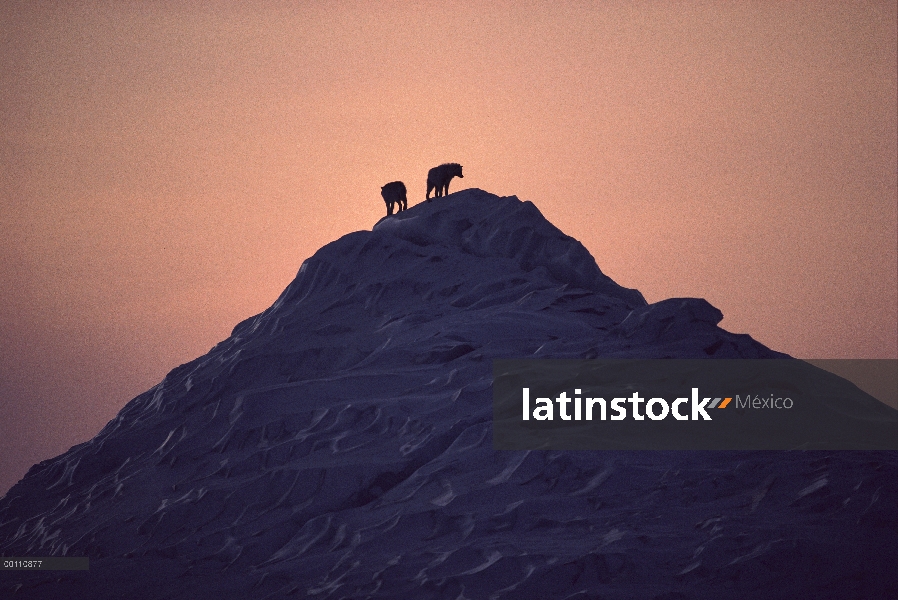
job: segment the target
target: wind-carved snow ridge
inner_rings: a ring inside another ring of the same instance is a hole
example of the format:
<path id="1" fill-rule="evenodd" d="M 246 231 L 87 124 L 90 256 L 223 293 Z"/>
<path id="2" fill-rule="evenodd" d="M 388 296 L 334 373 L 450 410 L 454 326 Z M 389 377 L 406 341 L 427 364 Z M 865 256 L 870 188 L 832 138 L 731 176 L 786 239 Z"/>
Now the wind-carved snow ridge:
<path id="1" fill-rule="evenodd" d="M 498 452 L 492 449 L 491 361 L 495 358 L 674 358 L 784 357 L 748 337 L 720 330 L 721 312 L 702 299 L 678 298 L 647 305 L 640 292 L 622 287 L 606 277 L 583 246 L 548 223 L 533 204 L 472 189 L 423 203 L 325 246 L 303 263 L 296 278 L 268 310 L 241 323 L 209 353 L 171 371 L 161 383 L 131 401 L 95 438 L 35 467 L 0 500 L 0 554 L 7 556 L 90 556 L 90 572 L 3 573 L 0 594 L 20 598 L 156 597 L 161 598 L 553 598 L 888 597 L 895 586 L 898 468 L 895 452 Z"/>

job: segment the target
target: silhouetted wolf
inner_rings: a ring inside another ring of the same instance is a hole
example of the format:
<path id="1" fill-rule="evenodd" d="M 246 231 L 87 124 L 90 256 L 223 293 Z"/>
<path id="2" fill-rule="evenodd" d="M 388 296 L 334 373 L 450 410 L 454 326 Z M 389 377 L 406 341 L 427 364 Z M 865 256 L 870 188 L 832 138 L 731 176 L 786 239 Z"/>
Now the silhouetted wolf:
<path id="1" fill-rule="evenodd" d="M 457 163 L 446 163 L 434 168 L 430 169 L 427 180 L 427 199 L 429 202 L 431 190 L 435 189 L 435 197 L 440 197 L 444 195 L 448 195 L 448 189 L 451 179 L 456 176 L 463 179 L 462 166 Z"/>
<path id="2" fill-rule="evenodd" d="M 406 187 L 402 181 L 394 181 L 382 186 L 381 191 L 382 196 L 386 204 L 387 210 L 387 216 L 393 215 L 394 204 L 398 204 L 398 208 L 397 213 L 403 210 L 407 209 L 407 192 Z"/>

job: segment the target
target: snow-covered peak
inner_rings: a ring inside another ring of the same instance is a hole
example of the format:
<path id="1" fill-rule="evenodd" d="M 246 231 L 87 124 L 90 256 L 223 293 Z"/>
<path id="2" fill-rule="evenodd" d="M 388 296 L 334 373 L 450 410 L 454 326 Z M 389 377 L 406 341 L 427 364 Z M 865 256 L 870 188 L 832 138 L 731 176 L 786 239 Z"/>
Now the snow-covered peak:
<path id="1" fill-rule="evenodd" d="M 601 272 L 594 259 L 580 242 L 566 235 L 548 221 L 531 201 L 523 202 L 514 197 L 499 197 L 476 188 L 466 190 L 416 206 L 412 209 L 381 220 L 374 228 L 374 234 L 388 234 L 420 247 L 439 246 L 484 258 L 502 258 L 511 260 L 524 273 L 543 266 L 551 278 L 563 284 L 622 299 L 632 307 L 646 305 L 640 292 L 619 286 Z"/>
<path id="2" fill-rule="evenodd" d="M 592 256 L 578 241 L 564 234 L 545 219 L 532 202 L 522 202 L 515 197 L 501 197 L 476 189 L 469 189 L 423 203 L 395 215 L 381 219 L 371 230 L 351 233 L 325 246 L 304 262 L 297 276 L 268 313 L 296 310 L 310 299 L 352 288 L 352 293 L 377 302 L 387 311 L 384 288 L 414 288 L 401 293 L 392 309 L 414 305 L 423 299 L 429 303 L 439 303 L 440 296 L 451 304 L 453 294 L 446 292 L 448 280 L 472 293 L 491 294 L 483 288 L 493 289 L 520 278 L 556 286 L 564 285 L 604 296 L 629 309 L 644 306 L 646 302 L 639 292 L 618 285 L 602 273 Z"/>
<path id="3" fill-rule="evenodd" d="M 171 371 L 161 383 L 134 399 L 93 439 L 36 466 L 0 500 L 0 554 L 7 556 L 90 556 L 89 574 L 33 573 L 0 581 L 0 594 L 15 591 L 18 597 L 128 597 L 191 598 L 195 597 L 434 598 L 660 597 L 674 589 L 687 598 L 751 593 L 756 575 L 772 564 L 793 571 L 815 568 L 824 575 L 844 570 L 845 580 L 881 582 L 858 571 L 890 563 L 895 553 L 865 555 L 854 569 L 840 560 L 864 550 L 860 542 L 830 553 L 804 547 L 805 564 L 794 564 L 796 535 L 783 542 L 782 524 L 806 523 L 819 543 L 887 534 L 894 519 L 877 496 L 896 487 L 894 458 L 884 469 L 867 459 L 841 458 L 817 467 L 811 454 L 746 454 L 737 462 L 722 454 L 707 458 L 678 453 L 498 452 L 492 447 L 492 358 L 782 358 L 749 337 L 720 330 L 721 312 L 702 299 L 678 298 L 647 305 L 639 292 L 619 286 L 603 274 L 583 246 L 550 224 L 532 203 L 471 189 L 422 203 L 327 245 L 304 262 L 296 278 L 269 309 L 243 322 L 209 353 Z M 843 515 L 836 530 L 818 511 Z"/>

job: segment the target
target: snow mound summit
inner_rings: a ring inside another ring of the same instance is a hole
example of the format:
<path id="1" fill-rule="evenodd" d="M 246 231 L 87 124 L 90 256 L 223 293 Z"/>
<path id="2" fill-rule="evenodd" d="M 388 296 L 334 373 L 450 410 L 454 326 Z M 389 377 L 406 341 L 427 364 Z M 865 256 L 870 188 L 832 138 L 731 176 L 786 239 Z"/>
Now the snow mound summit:
<path id="1" fill-rule="evenodd" d="M 524 273 L 543 266 L 551 278 L 560 283 L 621 299 L 633 307 L 646 305 L 641 292 L 619 286 L 601 272 L 594 259 L 580 242 L 566 235 L 545 219 L 533 203 L 520 201 L 515 197 L 499 197 L 477 189 L 469 189 L 454 194 L 449 198 L 436 200 L 395 216 L 382 219 L 374 228 L 374 233 L 390 235 L 420 247 L 435 245 L 458 249 L 462 252 L 482 258 L 507 259 Z"/>
<path id="2" fill-rule="evenodd" d="M 227 346 L 264 333 L 267 345 L 286 332 L 309 332 L 326 346 L 344 348 L 329 366 L 350 366 L 362 351 L 364 365 L 376 361 L 378 353 L 389 354 L 395 367 L 403 357 L 414 363 L 431 354 L 427 347 L 448 336 L 458 339 L 447 356 L 465 347 L 481 350 L 480 358 L 535 357 L 578 358 L 613 357 L 749 358 L 785 356 L 765 348 L 746 335 L 733 335 L 716 327 L 723 314 L 704 300 L 684 298 L 648 305 L 639 291 L 622 287 L 604 274 L 584 246 L 548 222 L 532 203 L 469 188 L 381 219 L 371 230 L 351 233 L 325 246 L 303 263 L 297 276 L 270 309 L 236 326 Z M 292 335 L 289 344 L 306 344 Z"/>
<path id="3" fill-rule="evenodd" d="M 436 305 L 447 304 L 457 307 L 518 300 L 513 289 L 526 282 L 542 287 L 563 285 L 601 295 L 621 308 L 632 309 L 646 304 L 640 292 L 620 286 L 603 274 L 590 254 L 578 241 L 564 234 L 545 219 L 533 204 L 513 197 L 499 197 L 477 189 L 470 189 L 424 203 L 378 222 L 372 230 L 351 233 L 324 247 L 304 263 L 297 277 L 271 309 L 280 314 L 296 304 L 343 292 L 345 302 L 362 299 L 367 309 L 374 304 L 384 311 L 399 311 L 429 306 L 432 314 L 442 314 Z"/>

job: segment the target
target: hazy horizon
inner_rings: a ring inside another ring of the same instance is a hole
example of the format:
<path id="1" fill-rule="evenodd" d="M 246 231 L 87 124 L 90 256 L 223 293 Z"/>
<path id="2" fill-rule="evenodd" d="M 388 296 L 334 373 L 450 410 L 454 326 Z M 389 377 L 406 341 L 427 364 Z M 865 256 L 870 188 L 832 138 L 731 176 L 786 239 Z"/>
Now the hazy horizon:
<path id="1" fill-rule="evenodd" d="M 90 3 L 77 6 L 11 2 L 0 5 L 0 112 L 3 118 L 0 223 L 0 495 L 25 474 L 28 466 L 90 438 L 132 398 L 228 336 L 236 323 L 269 307 L 316 249 L 351 231 L 370 228 L 385 212 L 379 186 L 396 179 L 406 182 L 410 208 L 424 199 L 427 169 L 443 162 L 461 162 L 466 178 L 453 181 L 449 192 L 471 187 L 532 201 L 552 223 L 584 244 L 604 272 L 622 286 L 639 289 L 649 302 L 680 296 L 705 298 L 724 313 L 723 327 L 800 358 L 898 358 L 898 20 L 896 3 L 583 4 L 383 3 L 372 5 L 285 3 Z"/>

